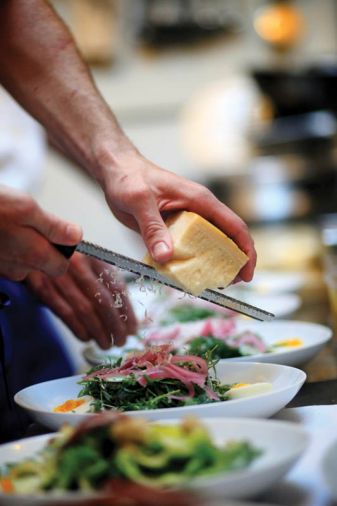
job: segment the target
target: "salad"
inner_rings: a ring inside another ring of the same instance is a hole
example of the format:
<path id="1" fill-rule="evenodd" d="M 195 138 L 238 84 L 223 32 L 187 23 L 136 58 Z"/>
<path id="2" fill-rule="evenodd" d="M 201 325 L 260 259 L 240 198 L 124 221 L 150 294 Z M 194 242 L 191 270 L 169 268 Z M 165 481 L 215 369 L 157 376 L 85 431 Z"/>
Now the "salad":
<path id="1" fill-rule="evenodd" d="M 57 413 L 78 413 L 99 412 L 107 410 L 132 411 L 179 407 L 225 401 L 258 394 L 270 391 L 273 386 L 269 383 L 252 383 L 222 384 L 215 375 L 209 375 L 210 370 L 215 371 L 216 361 L 193 355 L 180 355 L 172 353 L 171 346 L 167 344 L 148 348 L 144 351 L 132 353 L 123 358 L 117 359 L 114 363 L 100 365 L 91 369 L 78 383 L 82 386 L 78 399 L 69 399 L 52 410 Z"/>
<path id="2" fill-rule="evenodd" d="M 118 414 L 106 413 L 88 418 L 75 428 L 66 426 L 35 456 L 16 463 L 6 464 L 0 475 L 0 492 L 11 494 L 31 494 L 58 491 L 102 491 L 113 488 L 114 481 L 121 480 L 157 488 L 163 488 L 181 485 L 199 477 L 205 477 L 246 468 L 260 455 L 261 451 L 246 441 L 230 441 L 223 447 L 216 446 L 206 428 L 197 419 L 186 419 L 177 424 L 152 424 L 140 419 L 131 418 Z"/>
<path id="3" fill-rule="evenodd" d="M 213 359 L 221 359 L 239 357 L 271 352 L 273 348 L 267 345 L 259 335 L 251 331 L 238 332 L 236 329 L 237 323 L 235 319 L 207 318 L 207 319 L 188 324 L 179 324 L 168 327 L 164 327 L 157 329 L 149 329 L 144 339 L 145 345 L 149 345 L 169 343 L 179 353 L 185 353 L 203 357 L 211 353 Z"/>
<path id="4" fill-rule="evenodd" d="M 297 337 L 293 337 L 278 341 L 268 345 L 262 337 L 257 333 L 250 330 L 239 331 L 237 320 L 233 318 L 224 319 L 222 318 L 208 318 L 193 322 L 176 324 L 168 327 L 162 327 L 155 329 L 148 329 L 142 339 L 145 345 L 166 344 L 170 343 L 174 352 L 182 354 L 194 355 L 204 357 L 210 354 L 214 360 L 219 360 L 229 358 L 242 357 L 275 352 L 285 348 L 293 348 L 303 346 L 303 341 Z"/>
<path id="5" fill-rule="evenodd" d="M 213 366 L 203 358 L 191 355 L 179 355 L 171 353 L 171 346 L 166 344 L 160 346 L 147 348 L 145 351 L 132 353 L 124 359 L 120 358 L 113 365 L 100 365 L 93 368 L 80 382 L 83 387 L 79 395 L 93 398 L 91 405 L 94 412 L 110 409 L 118 409 L 124 411 L 130 411 L 184 406 L 194 404 L 202 404 L 211 402 L 227 400 L 231 385 L 223 385 L 215 378 L 209 376 L 209 368 Z"/>

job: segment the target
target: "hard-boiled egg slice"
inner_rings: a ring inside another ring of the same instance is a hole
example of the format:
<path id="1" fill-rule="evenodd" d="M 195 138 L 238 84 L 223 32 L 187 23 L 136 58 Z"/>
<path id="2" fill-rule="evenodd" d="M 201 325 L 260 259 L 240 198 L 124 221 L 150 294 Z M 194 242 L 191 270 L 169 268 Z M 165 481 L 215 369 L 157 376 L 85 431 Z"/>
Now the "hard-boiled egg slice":
<path id="1" fill-rule="evenodd" d="M 272 390 L 272 384 L 267 382 L 259 382 L 257 383 L 238 383 L 232 386 L 230 390 L 229 389 L 227 393 L 231 399 L 237 399 L 259 395 L 268 392 Z"/>
<path id="2" fill-rule="evenodd" d="M 81 414 L 86 413 L 90 411 L 90 404 L 94 397 L 89 396 L 85 396 L 79 399 L 68 399 L 63 403 L 55 407 L 52 411 L 56 413 L 74 413 Z"/>

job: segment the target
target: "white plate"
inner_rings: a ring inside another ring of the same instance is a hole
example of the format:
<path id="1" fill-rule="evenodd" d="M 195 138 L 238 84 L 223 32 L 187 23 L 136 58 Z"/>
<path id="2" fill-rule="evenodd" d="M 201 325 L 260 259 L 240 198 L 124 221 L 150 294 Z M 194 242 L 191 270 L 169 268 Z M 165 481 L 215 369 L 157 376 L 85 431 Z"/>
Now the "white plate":
<path id="1" fill-rule="evenodd" d="M 263 322 L 241 321 L 237 323 L 238 332 L 245 330 L 249 330 L 261 336 L 268 346 L 280 341 L 297 338 L 303 341 L 303 345 L 291 348 L 281 347 L 276 351 L 269 353 L 262 353 L 249 356 L 232 358 L 221 360 L 221 362 L 247 362 L 251 361 L 258 362 L 265 362 L 277 364 L 282 364 L 291 366 L 303 364 L 313 358 L 332 337 L 332 330 L 328 327 L 319 324 L 297 321 L 285 321 Z"/>
<path id="2" fill-rule="evenodd" d="M 298 369 L 282 365 L 258 363 L 223 363 L 217 365 L 217 375 L 220 381 L 226 384 L 241 383 L 272 382 L 272 391 L 252 397 L 200 405 L 128 412 L 130 416 L 148 417 L 152 420 L 157 420 L 165 418 L 178 418 L 188 415 L 203 417 L 255 417 L 259 418 L 272 416 L 286 405 L 296 394 L 306 379 L 306 374 Z M 64 423 L 76 424 L 92 414 L 64 413 L 58 413 L 52 412 L 53 408 L 69 399 L 76 399 L 81 388 L 77 382 L 83 377 L 79 375 L 37 384 L 26 388 L 17 393 L 14 398 L 15 402 L 27 411 L 35 420 L 52 429 L 57 429 Z"/>
<path id="3" fill-rule="evenodd" d="M 254 461 L 248 469 L 219 474 L 212 477 L 198 479 L 185 486 L 207 500 L 223 498 L 240 499 L 251 497 L 264 491 L 282 478 L 305 450 L 308 444 L 308 436 L 302 428 L 292 423 L 274 421 L 242 419 L 205 418 L 201 420 L 206 426 L 217 444 L 222 445 L 231 440 L 246 440 L 263 451 L 262 455 Z M 43 435 L 5 444 L 0 447 L 0 465 L 9 462 L 16 462 L 22 459 L 32 456 L 47 443 L 51 435 Z M 0 503 L 4 506 L 19 506 L 31 504 L 41 504 L 43 499 L 47 505 L 54 502 L 70 504 L 76 502 L 83 504 L 84 495 L 73 493 L 64 494 L 57 499 L 50 496 L 39 500 L 38 496 L 6 496 L 0 493 Z M 177 420 L 162 420 L 163 423 L 177 423 Z"/>
<path id="4" fill-rule="evenodd" d="M 304 344 L 297 347 L 281 347 L 271 353 L 261 353 L 249 356 L 231 358 L 221 360 L 225 362 L 233 361 L 238 362 L 264 362 L 294 366 L 306 363 L 315 356 L 321 349 L 332 338 L 332 330 L 328 327 L 318 324 L 306 322 L 287 320 L 268 322 L 258 322 L 251 320 L 241 319 L 237 319 L 235 334 L 245 330 L 249 330 L 261 336 L 268 346 L 280 341 L 297 338 L 301 340 Z M 127 342 L 126 346 L 119 348 L 115 347 L 105 351 L 101 350 L 94 344 L 90 345 L 83 350 L 83 355 L 90 365 L 98 365 L 108 361 L 110 356 L 118 357 L 126 353 L 132 349 L 143 349 L 141 341 L 131 336 Z M 179 324 L 185 327 L 190 326 L 197 326 L 194 324 Z M 171 327 L 164 327 L 168 329 Z"/>

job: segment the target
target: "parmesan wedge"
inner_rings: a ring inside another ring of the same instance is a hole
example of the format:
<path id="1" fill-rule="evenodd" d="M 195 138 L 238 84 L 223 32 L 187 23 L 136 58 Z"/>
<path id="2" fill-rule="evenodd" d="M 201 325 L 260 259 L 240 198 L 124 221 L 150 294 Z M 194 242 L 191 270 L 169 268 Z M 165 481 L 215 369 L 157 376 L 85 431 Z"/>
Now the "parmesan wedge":
<path id="1" fill-rule="evenodd" d="M 172 238 L 174 247 L 173 259 L 163 265 L 154 261 L 148 253 L 143 261 L 154 268 L 160 273 L 175 282 L 186 291 L 198 296 L 206 288 L 224 287 L 230 284 L 248 260 L 247 256 L 238 248 L 236 244 L 221 231 L 202 217 L 192 212 L 182 211 L 170 217 L 166 222 Z"/>

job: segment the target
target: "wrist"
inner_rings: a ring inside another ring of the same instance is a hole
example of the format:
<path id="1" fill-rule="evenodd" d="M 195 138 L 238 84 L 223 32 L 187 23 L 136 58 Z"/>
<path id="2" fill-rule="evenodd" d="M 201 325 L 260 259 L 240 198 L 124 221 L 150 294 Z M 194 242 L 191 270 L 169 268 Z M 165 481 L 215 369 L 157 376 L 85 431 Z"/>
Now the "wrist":
<path id="1" fill-rule="evenodd" d="M 95 168 L 93 176 L 95 177 L 105 193 L 113 180 L 133 171 L 134 167 L 139 165 L 136 160 L 143 162 L 143 157 L 134 145 L 122 134 L 121 138 L 110 141 L 104 141 L 100 140 L 99 144 L 94 149 Z"/>

